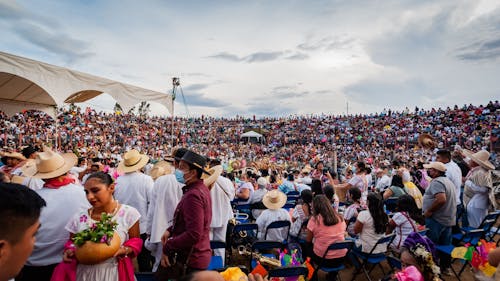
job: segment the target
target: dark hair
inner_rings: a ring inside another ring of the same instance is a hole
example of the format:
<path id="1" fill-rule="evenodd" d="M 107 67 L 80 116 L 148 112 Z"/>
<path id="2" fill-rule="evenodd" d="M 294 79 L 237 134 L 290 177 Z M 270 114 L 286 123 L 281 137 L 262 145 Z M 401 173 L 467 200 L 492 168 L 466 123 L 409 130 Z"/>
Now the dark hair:
<path id="1" fill-rule="evenodd" d="M 355 202 L 360 200 L 361 198 L 361 191 L 360 189 L 356 187 L 353 187 L 348 190 L 351 200 L 355 201 Z"/>
<path id="2" fill-rule="evenodd" d="M 311 182 L 311 190 L 315 196 L 316 195 L 323 194 L 322 184 L 321 180 L 317 179 L 313 179 Z"/>
<path id="3" fill-rule="evenodd" d="M 371 174 L 372 170 L 370 167 L 366 167 L 365 170 L 366 174 Z"/>
<path id="4" fill-rule="evenodd" d="M 384 203 L 381 195 L 377 193 L 371 192 L 367 195 L 368 208 L 373 220 L 375 231 L 375 233 L 381 234 L 385 233 L 387 227 L 388 219 L 387 215 L 384 211 L 383 204 Z"/>
<path id="5" fill-rule="evenodd" d="M 290 181 L 294 181 L 294 175 L 293 174 L 289 174 L 287 177 L 287 180 Z"/>
<path id="6" fill-rule="evenodd" d="M 29 158 L 33 153 L 37 152 L 36 148 L 30 145 L 28 146 L 23 149 L 22 150 L 22 154 L 25 158 Z"/>
<path id="7" fill-rule="evenodd" d="M 404 186 L 403 182 L 402 177 L 396 174 L 392 176 L 391 186 L 397 186 L 403 188 L 404 188 Z"/>
<path id="8" fill-rule="evenodd" d="M 358 171 L 366 171 L 366 166 L 364 162 L 360 161 L 359 160 L 356 164 L 358 169 Z"/>
<path id="9" fill-rule="evenodd" d="M 404 212 L 408 213 L 410 217 L 418 223 L 422 225 L 426 224 L 425 223 L 425 220 L 421 212 L 418 208 L 414 199 L 411 195 L 405 194 L 401 196 L 400 196 L 397 201 L 397 210 L 400 212 Z"/>
<path id="10" fill-rule="evenodd" d="M 10 244 L 15 244 L 19 242 L 24 232 L 38 220 L 40 213 L 42 207 L 46 206 L 46 201 L 34 191 L 23 185 L 7 183 L 0 183 L 0 225 L 2 226 L 0 229 L 0 240 L 6 239 Z"/>
<path id="11" fill-rule="evenodd" d="M 312 204 L 313 196 L 312 191 L 308 189 L 304 189 L 301 193 L 301 198 L 302 204 L 307 204 L 309 211 L 309 213 L 312 213 L 311 202 Z"/>
<path id="12" fill-rule="evenodd" d="M 331 201 L 332 201 L 335 194 L 335 192 L 333 186 L 329 184 L 327 184 L 324 188 L 324 195 Z"/>
<path id="13" fill-rule="evenodd" d="M 451 160 L 451 152 L 449 150 L 443 149 L 441 149 L 437 151 L 436 154 L 443 157 L 448 158 L 446 159 Z"/>
<path id="14" fill-rule="evenodd" d="M 317 221 L 320 214 L 323 219 L 323 223 L 325 226 L 329 226 L 336 225 L 340 221 L 339 217 L 336 212 L 333 208 L 330 201 L 325 195 L 318 195 L 313 198 L 313 215 Z"/>
<path id="15" fill-rule="evenodd" d="M 217 166 L 217 165 L 221 165 L 221 161 L 219 159 L 213 158 L 208 158 L 207 156 L 207 162 L 209 163 L 210 167 Z"/>
<path id="16" fill-rule="evenodd" d="M 96 178 L 97 179 L 102 183 L 108 186 L 112 184 L 113 182 L 113 178 L 107 173 L 106 173 L 99 171 L 101 172 L 97 172 L 90 174 L 88 178 L 87 177 L 87 181 L 92 178 Z"/>

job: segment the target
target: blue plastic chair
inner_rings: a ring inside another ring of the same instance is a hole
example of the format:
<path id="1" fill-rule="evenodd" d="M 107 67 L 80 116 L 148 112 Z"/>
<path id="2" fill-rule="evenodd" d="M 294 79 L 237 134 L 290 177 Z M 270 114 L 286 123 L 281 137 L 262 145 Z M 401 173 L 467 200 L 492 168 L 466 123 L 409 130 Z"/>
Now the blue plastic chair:
<path id="1" fill-rule="evenodd" d="M 386 206 L 386 213 L 392 213 L 396 210 L 398 197 L 390 197 L 384 201 L 384 205 Z"/>
<path id="2" fill-rule="evenodd" d="M 468 232 L 454 245 L 460 246 L 465 243 L 470 243 L 470 245 L 475 247 L 481 238 L 484 234 L 484 229 L 475 229 Z M 436 250 L 437 250 L 451 257 L 451 253 L 456 247 L 453 245 L 436 245 Z M 452 265 L 456 260 L 460 260 L 464 262 L 464 264 L 458 274 L 453 267 L 451 266 L 452 271 L 456 277 L 460 280 L 460 276 L 464 270 L 467 265 L 470 264 L 469 261 L 461 259 L 456 258 L 451 261 Z"/>
<path id="3" fill-rule="evenodd" d="M 286 228 L 287 232 L 286 231 L 287 235 L 286 238 L 284 240 L 285 242 L 288 241 L 289 234 L 291 225 L 291 222 L 287 220 L 282 220 L 278 221 L 275 221 L 271 223 L 267 226 L 265 231 L 264 240 L 268 239 L 267 238 L 268 230 L 273 229 Z"/>
<path id="4" fill-rule="evenodd" d="M 331 251 L 336 250 L 348 249 L 347 250 L 345 257 L 346 257 L 350 254 L 351 250 L 354 246 L 354 241 L 343 241 L 341 242 L 335 242 L 329 245 L 327 249 L 323 255 L 320 263 L 316 266 L 314 275 L 315 274 L 316 275 L 318 269 L 328 273 L 332 273 L 336 272 L 337 276 L 336 278 L 340 280 L 340 277 L 338 273 L 346 267 L 343 264 L 338 267 L 328 267 L 324 266 L 324 262 L 326 259 L 327 254 Z M 312 279 L 314 280 L 314 276 Z"/>
<path id="5" fill-rule="evenodd" d="M 466 243 L 468 242 L 473 244 L 477 244 L 477 241 L 469 241 L 466 239 L 464 240 L 465 237 L 470 231 L 480 229 L 484 230 L 483 237 L 478 237 L 480 238 L 474 237 L 477 239 L 484 238 L 489 241 L 488 233 L 489 234 L 492 228 L 496 222 L 496 219 L 490 219 L 482 222 L 480 226 L 476 229 L 469 227 L 467 227 L 461 228 L 462 233 L 457 233 L 452 236 L 455 241 L 459 241 L 455 243 L 463 242 Z"/>
<path id="6" fill-rule="evenodd" d="M 291 267 L 282 267 L 274 269 L 269 270 L 268 272 L 268 276 L 269 278 L 274 277 L 297 277 L 302 275 L 303 276 L 307 277 L 308 273 L 308 269 L 306 267 L 302 266 L 295 266 Z"/>
<path id="7" fill-rule="evenodd" d="M 219 270 L 224 268 L 225 266 L 223 257 L 221 256 L 212 255 L 210 262 L 210 263 L 207 269 L 210 270 Z M 212 250 L 219 249 L 225 249 L 226 247 L 226 243 L 222 241 L 210 241 L 211 248 Z"/>
<path id="8" fill-rule="evenodd" d="M 378 245 L 386 244 L 389 245 L 394 239 L 396 235 L 394 234 L 390 234 L 379 239 L 370 251 L 369 253 L 362 252 L 358 250 L 353 250 L 352 252 L 356 258 L 361 260 L 361 266 L 356 269 L 353 274 L 352 281 L 354 281 L 358 273 L 359 275 L 360 269 L 362 269 L 367 279 L 371 281 L 370 274 L 377 265 L 380 267 L 384 275 L 386 274 L 382 266 L 381 267 L 381 262 L 387 260 L 386 252 L 373 254 L 376 249 Z M 373 265 L 370 270 L 365 267 L 369 264 Z"/>

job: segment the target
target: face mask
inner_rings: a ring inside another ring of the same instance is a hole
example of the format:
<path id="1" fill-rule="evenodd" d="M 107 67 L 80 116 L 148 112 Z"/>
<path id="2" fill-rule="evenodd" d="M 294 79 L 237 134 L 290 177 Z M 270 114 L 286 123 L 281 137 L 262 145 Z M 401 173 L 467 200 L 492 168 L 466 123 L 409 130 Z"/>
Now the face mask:
<path id="1" fill-rule="evenodd" d="M 352 170 L 353 174 L 356 174 L 356 167 L 352 167 Z"/>
<path id="2" fill-rule="evenodd" d="M 177 169 L 176 169 L 174 173 L 177 181 L 184 184 L 185 182 L 184 178 L 184 174 L 181 170 Z"/>

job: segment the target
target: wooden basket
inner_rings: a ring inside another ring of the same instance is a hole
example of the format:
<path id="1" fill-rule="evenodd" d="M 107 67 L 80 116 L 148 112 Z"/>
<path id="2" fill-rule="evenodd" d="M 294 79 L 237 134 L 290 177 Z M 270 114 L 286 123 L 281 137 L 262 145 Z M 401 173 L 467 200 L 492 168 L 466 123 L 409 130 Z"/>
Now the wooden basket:
<path id="1" fill-rule="evenodd" d="M 77 247 L 75 252 L 76 258 L 79 263 L 89 265 L 97 264 L 102 262 L 112 257 L 118 250 L 120 248 L 121 242 L 120 236 L 115 231 L 110 244 L 102 243 L 98 243 L 87 241 L 81 246 Z"/>

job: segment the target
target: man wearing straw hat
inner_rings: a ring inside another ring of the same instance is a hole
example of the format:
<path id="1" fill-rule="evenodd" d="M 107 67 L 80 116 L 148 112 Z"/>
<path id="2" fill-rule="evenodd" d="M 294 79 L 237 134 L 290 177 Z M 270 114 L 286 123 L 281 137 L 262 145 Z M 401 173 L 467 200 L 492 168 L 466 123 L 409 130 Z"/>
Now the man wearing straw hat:
<path id="1" fill-rule="evenodd" d="M 35 160 L 35 165 L 26 168 L 24 172 L 26 176 L 44 180 L 43 188 L 35 191 L 46 201 L 47 205 L 42 211 L 40 217 L 40 227 L 36 235 L 36 240 L 34 249 L 31 255 L 27 261 L 19 276 L 16 280 L 50 280 L 53 270 L 57 264 L 61 262 L 62 258 L 61 254 L 69 236 L 69 232 L 65 228 L 68 221 L 77 213 L 90 207 L 85 194 L 83 187 L 74 183 L 74 179 L 68 175 L 68 171 L 76 164 L 77 158 L 75 154 L 71 153 L 60 154 L 46 148 L 44 152 L 39 152 Z"/>
<path id="2" fill-rule="evenodd" d="M 271 190 L 264 195 L 262 201 L 267 210 L 264 210 L 261 214 L 257 219 L 256 222 L 259 228 L 259 240 L 264 238 L 265 231 L 268 225 L 275 221 L 287 220 L 291 221 L 290 215 L 286 210 L 282 208 L 285 204 L 287 200 L 287 196 L 282 192 L 278 190 Z M 267 239 L 272 240 L 282 241 L 287 238 L 287 233 L 288 229 L 284 228 L 279 229 L 271 229 L 268 234 Z"/>
<path id="3" fill-rule="evenodd" d="M 141 238 L 145 243 L 147 236 L 148 217 L 147 215 L 150 202 L 152 197 L 154 181 L 150 176 L 146 175 L 140 171 L 149 161 L 149 157 L 134 149 L 128 151 L 124 154 L 123 158 L 118 167 L 118 171 L 125 173 L 125 174 L 117 178 L 114 196 L 120 202 L 131 206 L 137 209 L 141 215 L 139 223 Z M 139 269 L 142 272 L 147 271 L 151 271 L 153 263 L 152 258 L 149 251 L 144 246 L 137 258 Z"/>
<path id="4" fill-rule="evenodd" d="M 146 247 L 150 249 L 155 258 L 155 262 L 153 266 L 153 271 L 156 271 L 158 267 L 163 253 L 162 249 L 161 238 L 165 230 L 172 225 L 175 209 L 182 196 L 182 188 L 184 184 L 177 181 L 176 177 L 172 172 L 161 176 L 157 178 L 154 184 L 152 201 L 150 206 L 148 209 L 148 224 L 147 231 L 149 235 L 149 242 L 146 240 Z M 180 160 L 187 150 L 184 148 L 178 148 L 173 153 L 172 157 L 167 159 L 166 161 L 172 163 L 174 168 L 178 169 L 179 162 Z"/>
<path id="5" fill-rule="evenodd" d="M 167 274 L 174 261 L 179 264 L 185 264 L 187 273 L 198 271 L 207 269 L 211 258 L 210 237 L 210 226 L 212 218 L 212 206 L 209 189 L 201 178 L 203 173 L 211 175 L 204 167 L 206 166 L 206 158 L 194 152 L 188 150 L 181 159 L 179 166 L 179 170 L 182 174 L 186 185 L 183 188 L 183 195 L 175 211 L 173 225 L 166 230 L 162 238 L 164 255 L 162 259 L 161 263 L 166 269 Z"/>
<path id="6" fill-rule="evenodd" d="M 489 194 L 493 186 L 492 176 L 490 171 L 495 169 L 495 167 L 489 160 L 490 155 L 485 149 L 475 153 L 464 149 L 462 153 L 469 159 L 469 165 L 471 169 L 465 178 L 463 199 L 467 212 L 467 217 L 470 227 L 477 228 L 486 216 L 491 205 L 489 201 Z"/>

